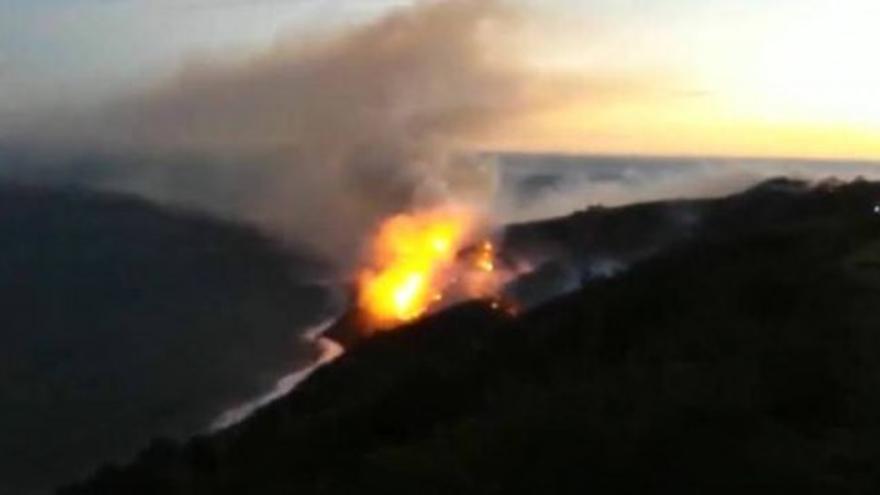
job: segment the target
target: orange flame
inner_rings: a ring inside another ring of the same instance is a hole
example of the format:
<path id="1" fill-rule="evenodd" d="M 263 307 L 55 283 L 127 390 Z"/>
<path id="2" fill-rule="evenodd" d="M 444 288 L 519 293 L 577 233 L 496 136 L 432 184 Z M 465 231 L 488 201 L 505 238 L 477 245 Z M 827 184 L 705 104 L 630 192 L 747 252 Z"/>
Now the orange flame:
<path id="1" fill-rule="evenodd" d="M 474 298 L 485 299 L 492 298 L 499 292 L 502 282 L 502 275 L 496 269 L 496 259 L 495 246 L 489 241 L 482 241 L 475 249 L 467 261 L 467 265 L 461 276 L 459 283 L 460 289 L 466 298 Z"/>
<path id="2" fill-rule="evenodd" d="M 387 328 L 419 318 L 444 297 L 445 287 L 453 281 L 458 252 L 476 228 L 476 217 L 466 210 L 446 208 L 395 216 L 382 224 L 372 243 L 370 266 L 362 270 L 358 277 L 358 306 L 373 328 Z"/>

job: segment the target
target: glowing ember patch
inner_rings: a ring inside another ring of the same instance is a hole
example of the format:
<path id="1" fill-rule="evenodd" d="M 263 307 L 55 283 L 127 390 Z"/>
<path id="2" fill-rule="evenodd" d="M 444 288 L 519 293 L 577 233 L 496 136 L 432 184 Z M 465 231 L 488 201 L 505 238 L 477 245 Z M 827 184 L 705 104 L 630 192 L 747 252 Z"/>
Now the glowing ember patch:
<path id="1" fill-rule="evenodd" d="M 485 272 L 493 272 L 495 269 L 495 254 L 494 247 L 489 241 L 485 241 L 480 245 L 480 249 L 475 264 L 478 269 Z"/>
<path id="2" fill-rule="evenodd" d="M 380 228 L 372 243 L 369 267 L 362 270 L 358 278 L 358 306 L 372 327 L 381 329 L 417 319 L 428 311 L 430 307 L 443 299 L 443 291 L 450 280 L 458 252 L 475 228 L 476 219 L 466 211 L 451 209 L 439 209 L 423 212 L 396 216 L 385 222 Z"/>

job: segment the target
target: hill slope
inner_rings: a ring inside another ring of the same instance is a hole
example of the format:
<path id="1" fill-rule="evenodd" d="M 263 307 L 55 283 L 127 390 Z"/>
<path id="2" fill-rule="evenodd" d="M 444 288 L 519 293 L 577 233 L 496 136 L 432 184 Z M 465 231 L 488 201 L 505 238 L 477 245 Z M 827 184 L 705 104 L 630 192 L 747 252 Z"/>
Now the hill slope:
<path id="1" fill-rule="evenodd" d="M 296 342 L 298 330 L 320 318 L 326 295 L 305 279 L 310 262 L 291 257 L 269 241 L 241 227 L 152 206 L 144 202 L 111 195 L 0 185 L 0 298 L 3 310 L 0 338 L 0 493 L 21 495 L 40 490 L 84 474 L 104 461 L 129 457 L 153 435 L 187 436 L 202 429 L 224 407 L 263 391 L 278 376 L 311 357 L 312 350 Z"/>
<path id="2" fill-rule="evenodd" d="M 767 184 L 731 199 L 686 203 L 701 219 L 699 228 L 666 244 L 659 254 L 634 260 L 631 269 L 615 278 L 599 280 L 514 319 L 503 318 L 478 303 L 462 306 L 362 343 L 336 363 L 318 373 L 300 389 L 234 429 L 182 445 L 160 440 L 125 468 L 107 468 L 89 481 L 62 491 L 64 495 L 106 494 L 471 493 L 769 493 L 795 489 L 802 493 L 875 493 L 880 481 L 880 338 L 880 219 L 871 212 L 880 195 L 880 184 L 858 183 L 844 187 L 809 189 L 782 182 Z M 634 232 L 677 203 L 661 203 L 577 216 L 533 228 L 584 234 L 584 221 L 613 222 L 615 215 L 631 215 Z M 577 255 L 577 242 L 570 238 L 561 243 Z"/>

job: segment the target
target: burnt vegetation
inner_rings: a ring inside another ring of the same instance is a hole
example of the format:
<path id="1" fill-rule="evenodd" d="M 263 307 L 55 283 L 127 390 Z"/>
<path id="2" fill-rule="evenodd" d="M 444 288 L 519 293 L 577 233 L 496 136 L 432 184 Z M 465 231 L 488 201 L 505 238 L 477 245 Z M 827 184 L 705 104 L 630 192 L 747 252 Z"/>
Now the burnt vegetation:
<path id="1" fill-rule="evenodd" d="M 510 229 L 507 251 L 551 250 L 575 259 L 630 251 L 628 270 L 614 277 L 589 281 L 580 289 L 510 320 L 477 303 L 460 306 L 388 334 L 363 341 L 334 364 L 318 372 L 298 390 L 233 429 L 180 444 L 158 439 L 126 467 L 107 466 L 86 482 L 60 490 L 63 495 L 366 493 L 725 493 L 797 491 L 801 493 L 876 493 L 880 478 L 880 219 L 871 210 L 880 197 L 880 185 L 865 182 L 812 187 L 779 179 L 721 200 L 658 203 L 611 210 L 593 209 L 567 218 Z"/>

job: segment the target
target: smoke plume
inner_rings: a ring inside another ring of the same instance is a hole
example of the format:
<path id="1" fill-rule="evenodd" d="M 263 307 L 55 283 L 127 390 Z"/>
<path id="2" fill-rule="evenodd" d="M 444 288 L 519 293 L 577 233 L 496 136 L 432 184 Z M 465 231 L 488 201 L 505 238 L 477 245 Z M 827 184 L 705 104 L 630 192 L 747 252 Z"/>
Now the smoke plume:
<path id="1" fill-rule="evenodd" d="M 492 168 L 460 150 L 492 126 L 549 104 L 558 93 L 548 79 L 531 70 L 512 45 L 521 19 L 514 10 L 498 1 L 455 0 L 404 7 L 370 24 L 317 39 L 280 40 L 272 50 L 233 64 L 190 66 L 175 79 L 148 92 L 89 111 L 71 112 L 38 121 L 28 139 L 38 137 L 51 150 L 98 149 L 111 156 L 210 156 L 215 160 L 271 169 L 266 180 L 250 189 L 241 209 L 244 215 L 338 259 L 355 248 L 362 234 L 377 219 L 418 202 L 431 202 L 452 194 L 464 201 L 487 194 L 493 186 Z M 124 188 L 137 190 L 146 186 L 132 179 L 142 172 L 131 170 Z"/>

